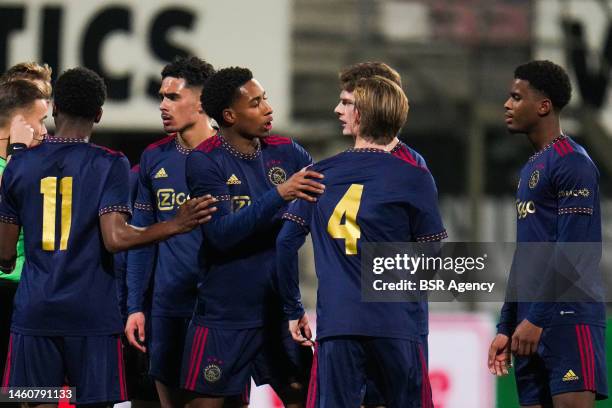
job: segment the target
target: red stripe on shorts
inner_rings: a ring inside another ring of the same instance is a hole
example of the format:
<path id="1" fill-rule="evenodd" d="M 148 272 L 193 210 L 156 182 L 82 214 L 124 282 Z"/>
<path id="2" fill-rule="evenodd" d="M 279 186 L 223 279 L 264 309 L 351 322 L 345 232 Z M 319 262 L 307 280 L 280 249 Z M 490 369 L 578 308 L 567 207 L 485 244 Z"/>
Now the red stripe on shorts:
<path id="1" fill-rule="evenodd" d="M 315 347 L 311 369 L 310 377 L 310 381 L 308 390 L 306 408 L 315 408 L 316 404 L 317 396 L 317 390 L 318 380 L 317 376 L 318 370 L 318 343 L 315 343 Z"/>
<path id="2" fill-rule="evenodd" d="M 9 383 L 11 365 L 12 349 L 13 340 L 13 336 L 11 333 L 9 340 L 9 345 L 7 355 L 7 357 L 5 365 L 4 374 L 2 385 L 4 387 L 8 387 Z"/>
<path id="3" fill-rule="evenodd" d="M 194 336 L 194 339 L 192 344 L 191 351 L 190 361 L 188 374 L 185 381 L 185 388 L 190 389 L 189 385 L 191 382 L 191 377 L 192 377 L 196 362 L 197 353 L 203 332 L 203 329 L 200 327 L 196 327 L 196 332 Z"/>
<path id="4" fill-rule="evenodd" d="M 203 328 L 203 335 L 199 349 L 198 355 L 196 359 L 196 365 L 191 382 L 189 385 L 191 390 L 195 390 L 195 386 L 201 364 L 209 330 L 208 328 Z"/>

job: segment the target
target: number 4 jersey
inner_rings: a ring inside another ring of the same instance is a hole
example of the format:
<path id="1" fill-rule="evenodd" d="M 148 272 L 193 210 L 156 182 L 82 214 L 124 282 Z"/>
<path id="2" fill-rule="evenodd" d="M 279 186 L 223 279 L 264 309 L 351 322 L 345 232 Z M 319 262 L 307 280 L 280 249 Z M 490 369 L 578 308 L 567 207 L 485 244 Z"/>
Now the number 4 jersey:
<path id="1" fill-rule="evenodd" d="M 0 222 L 20 225 L 24 233 L 26 261 L 16 296 L 11 331 L 22 334 L 46 336 L 63 335 L 103 335 L 123 332 L 122 328 L 112 256 L 105 248 L 101 234 L 99 216 L 111 212 L 130 212 L 129 199 L 129 163 L 123 154 L 92 145 L 80 139 L 49 138 L 40 145 L 14 155 L 4 173 L 0 190 Z"/>
<path id="2" fill-rule="evenodd" d="M 319 280 L 317 306 L 317 338 L 344 335 L 361 335 L 381 337 L 402 338 L 421 341 L 421 335 L 426 333 L 426 308 L 417 302 L 392 303 L 388 302 L 365 303 L 361 299 L 361 247 L 364 242 L 413 242 L 438 241 L 447 237 L 438 209 L 437 192 L 433 178 L 428 170 L 411 161 L 396 157 L 386 151 L 375 149 L 350 149 L 316 164 L 312 169 L 325 175 L 326 190 L 315 204 L 300 199 L 292 203 L 283 217 L 300 225 L 311 232 L 314 249 L 316 273 Z M 281 284 L 281 291 L 289 285 Z"/>

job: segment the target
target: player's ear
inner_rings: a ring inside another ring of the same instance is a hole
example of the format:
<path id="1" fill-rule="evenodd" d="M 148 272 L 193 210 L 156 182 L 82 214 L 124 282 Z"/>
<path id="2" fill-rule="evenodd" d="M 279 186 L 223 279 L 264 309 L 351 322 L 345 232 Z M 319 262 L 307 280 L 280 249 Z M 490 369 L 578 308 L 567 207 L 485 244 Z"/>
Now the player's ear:
<path id="1" fill-rule="evenodd" d="M 197 103 L 198 109 L 198 113 L 201 114 L 205 113 L 204 108 L 203 110 L 202 99 L 202 89 L 198 95 Z"/>
<path id="2" fill-rule="evenodd" d="M 103 109 L 101 108 L 100 108 L 94 120 L 94 123 L 99 123 L 101 119 L 103 113 Z"/>
<path id="3" fill-rule="evenodd" d="M 545 116 L 549 114 L 553 109 L 552 103 L 550 99 L 545 98 L 540 101 L 538 108 L 538 114 L 541 116 Z"/>
<path id="4" fill-rule="evenodd" d="M 230 108 L 228 108 L 223 110 L 222 115 L 224 122 L 228 123 L 228 124 L 232 125 L 234 124 L 236 119 L 236 115 L 234 111 Z"/>

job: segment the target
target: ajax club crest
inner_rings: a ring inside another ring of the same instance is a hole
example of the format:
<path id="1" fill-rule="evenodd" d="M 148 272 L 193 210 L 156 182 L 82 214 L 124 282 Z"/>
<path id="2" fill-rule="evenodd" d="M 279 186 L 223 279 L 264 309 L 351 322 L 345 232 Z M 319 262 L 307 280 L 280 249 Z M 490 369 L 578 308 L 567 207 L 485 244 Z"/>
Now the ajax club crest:
<path id="1" fill-rule="evenodd" d="M 534 170 L 530 177 L 529 182 L 528 184 L 530 189 L 534 189 L 537 185 L 539 181 L 540 177 L 540 173 L 539 170 Z"/>
<path id="2" fill-rule="evenodd" d="M 287 176 L 285 171 L 283 168 L 279 167 L 272 167 L 268 172 L 268 176 L 271 183 L 275 185 L 279 185 L 283 183 L 287 180 Z"/>
<path id="3" fill-rule="evenodd" d="M 217 381 L 220 379 L 221 375 L 221 369 L 218 365 L 214 364 L 209 364 L 211 365 L 206 366 L 204 370 L 204 376 L 206 380 L 207 381 L 212 383 Z"/>

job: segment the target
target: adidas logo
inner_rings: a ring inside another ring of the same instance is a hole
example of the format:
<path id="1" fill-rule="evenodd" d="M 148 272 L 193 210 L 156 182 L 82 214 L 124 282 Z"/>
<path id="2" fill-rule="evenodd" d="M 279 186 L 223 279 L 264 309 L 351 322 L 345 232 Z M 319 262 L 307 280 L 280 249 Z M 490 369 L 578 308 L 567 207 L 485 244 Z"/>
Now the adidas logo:
<path id="1" fill-rule="evenodd" d="M 228 180 L 227 180 L 226 184 L 229 185 L 237 185 L 241 184 L 241 181 L 234 175 L 236 174 L 232 174 Z"/>
<path id="2" fill-rule="evenodd" d="M 164 168 L 163 167 L 155 174 L 154 178 L 156 179 L 163 178 L 167 178 L 168 176 Z"/>
<path id="3" fill-rule="evenodd" d="M 579 378 L 571 369 L 564 375 L 563 380 L 565 382 L 570 381 L 574 381 L 579 380 Z"/>

